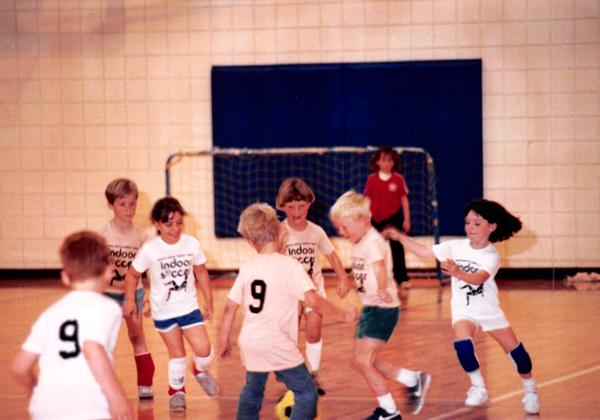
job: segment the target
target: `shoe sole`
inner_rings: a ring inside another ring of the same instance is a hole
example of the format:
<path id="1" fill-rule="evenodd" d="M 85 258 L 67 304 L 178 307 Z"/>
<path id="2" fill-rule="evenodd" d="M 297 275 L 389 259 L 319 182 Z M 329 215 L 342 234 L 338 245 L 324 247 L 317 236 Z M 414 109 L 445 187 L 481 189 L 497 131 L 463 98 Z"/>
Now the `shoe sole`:
<path id="1" fill-rule="evenodd" d="M 424 405 L 426 396 L 431 383 L 431 379 L 432 379 L 431 375 L 428 375 L 425 383 L 423 387 L 421 395 L 419 398 L 420 404 L 418 405 L 417 406 L 413 412 L 415 415 L 419 413 L 422 409 Z"/>

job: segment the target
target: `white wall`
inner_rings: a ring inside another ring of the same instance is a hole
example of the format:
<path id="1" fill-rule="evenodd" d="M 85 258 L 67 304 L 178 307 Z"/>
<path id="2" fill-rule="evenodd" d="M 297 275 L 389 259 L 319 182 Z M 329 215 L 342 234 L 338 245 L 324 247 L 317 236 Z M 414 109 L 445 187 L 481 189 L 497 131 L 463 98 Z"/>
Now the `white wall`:
<path id="1" fill-rule="evenodd" d="M 507 267 L 553 267 L 600 266 L 600 2 L 596 0 L 544 0 L 276 1 L 43 0 L 6 0 L 0 3 L 0 268 L 58 268 L 57 248 L 64 235 L 78 228 L 95 228 L 109 217 L 102 193 L 106 183 L 116 176 L 132 177 L 142 190 L 137 223 L 148 227 L 147 216 L 152 202 L 164 194 L 164 160 L 173 151 L 203 149 L 211 146 L 210 71 L 212 65 L 416 60 L 423 59 L 482 58 L 484 71 L 484 188 L 486 197 L 499 200 L 525 221 L 525 231 L 499 247 Z M 216 240 L 212 232 L 211 163 L 183 163 L 175 168 L 174 192 L 191 214 L 188 230 L 198 235 L 208 252 L 210 268 L 234 268 L 252 252 L 237 240 Z M 346 252 L 344 241 L 336 241 L 343 256 Z M 411 259 L 409 265 L 424 265 Z"/>

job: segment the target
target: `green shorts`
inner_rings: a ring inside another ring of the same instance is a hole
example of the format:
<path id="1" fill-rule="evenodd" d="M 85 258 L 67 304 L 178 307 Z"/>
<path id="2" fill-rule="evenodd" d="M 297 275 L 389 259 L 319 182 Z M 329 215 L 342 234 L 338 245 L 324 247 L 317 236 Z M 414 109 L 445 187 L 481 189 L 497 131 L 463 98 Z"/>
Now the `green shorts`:
<path id="1" fill-rule="evenodd" d="M 387 342 L 391 336 L 398 321 L 400 316 L 400 312 L 398 307 L 394 308 L 383 308 L 375 306 L 365 306 L 360 316 L 356 331 L 355 338 L 359 339 L 367 337 L 381 340 Z"/>

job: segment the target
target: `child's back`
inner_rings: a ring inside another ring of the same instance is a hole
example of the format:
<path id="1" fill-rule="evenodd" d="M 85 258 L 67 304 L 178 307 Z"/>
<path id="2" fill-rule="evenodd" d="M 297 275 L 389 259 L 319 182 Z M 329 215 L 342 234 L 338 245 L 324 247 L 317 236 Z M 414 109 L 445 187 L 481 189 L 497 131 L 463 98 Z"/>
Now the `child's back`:
<path id="1" fill-rule="evenodd" d="M 57 418 L 65 418 L 67 413 L 75 418 L 108 418 L 110 414 L 108 403 L 83 354 L 83 346 L 86 341 L 91 340 L 103 344 L 110 355 L 115 346 L 122 317 L 121 309 L 116 302 L 98 293 L 90 291 L 72 291 L 43 312 L 35 323 L 29 336 L 23 345 L 23 349 L 40 355 L 39 362 L 40 373 L 38 383 L 34 390 L 30 405 L 30 413 L 32 417 Z"/>
<path id="2" fill-rule="evenodd" d="M 258 254 L 250 261 L 240 267 L 239 276 L 230 293 L 230 298 L 243 306 L 244 316 L 242 328 L 238 339 L 246 367 L 249 371 L 270 371 L 284 369 L 296 366 L 303 362 L 303 358 L 297 346 L 299 301 L 303 299 L 306 292 L 314 288 L 303 268 L 295 259 L 276 253 Z"/>

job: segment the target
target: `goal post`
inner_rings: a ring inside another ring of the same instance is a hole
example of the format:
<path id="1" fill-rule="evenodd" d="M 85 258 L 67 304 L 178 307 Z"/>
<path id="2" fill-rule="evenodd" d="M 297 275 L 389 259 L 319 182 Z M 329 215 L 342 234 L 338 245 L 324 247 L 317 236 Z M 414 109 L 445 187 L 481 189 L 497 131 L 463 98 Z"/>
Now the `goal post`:
<path id="1" fill-rule="evenodd" d="M 367 147 L 295 148 L 253 149 L 214 148 L 198 151 L 175 153 L 168 157 L 165 167 L 166 195 L 193 193 L 194 175 L 197 183 L 204 182 L 206 186 L 203 201 L 212 199 L 212 208 L 215 238 L 230 238 L 239 237 L 237 230 L 239 215 L 245 207 L 256 202 L 267 202 L 274 206 L 276 196 L 280 185 L 285 178 L 296 177 L 303 179 L 314 191 L 317 200 L 310 206 L 309 219 L 323 227 L 329 236 L 338 235 L 328 217 L 330 207 L 341 194 L 351 189 L 362 192 L 367 178 L 370 173 L 369 161 L 378 148 L 371 146 Z M 434 243 L 439 243 L 438 205 L 434 161 L 425 149 L 414 147 L 394 147 L 400 156 L 402 173 L 408 185 L 411 220 L 411 236 L 431 236 Z M 188 169 L 179 169 L 187 161 L 196 161 L 195 165 L 188 162 Z"/>

